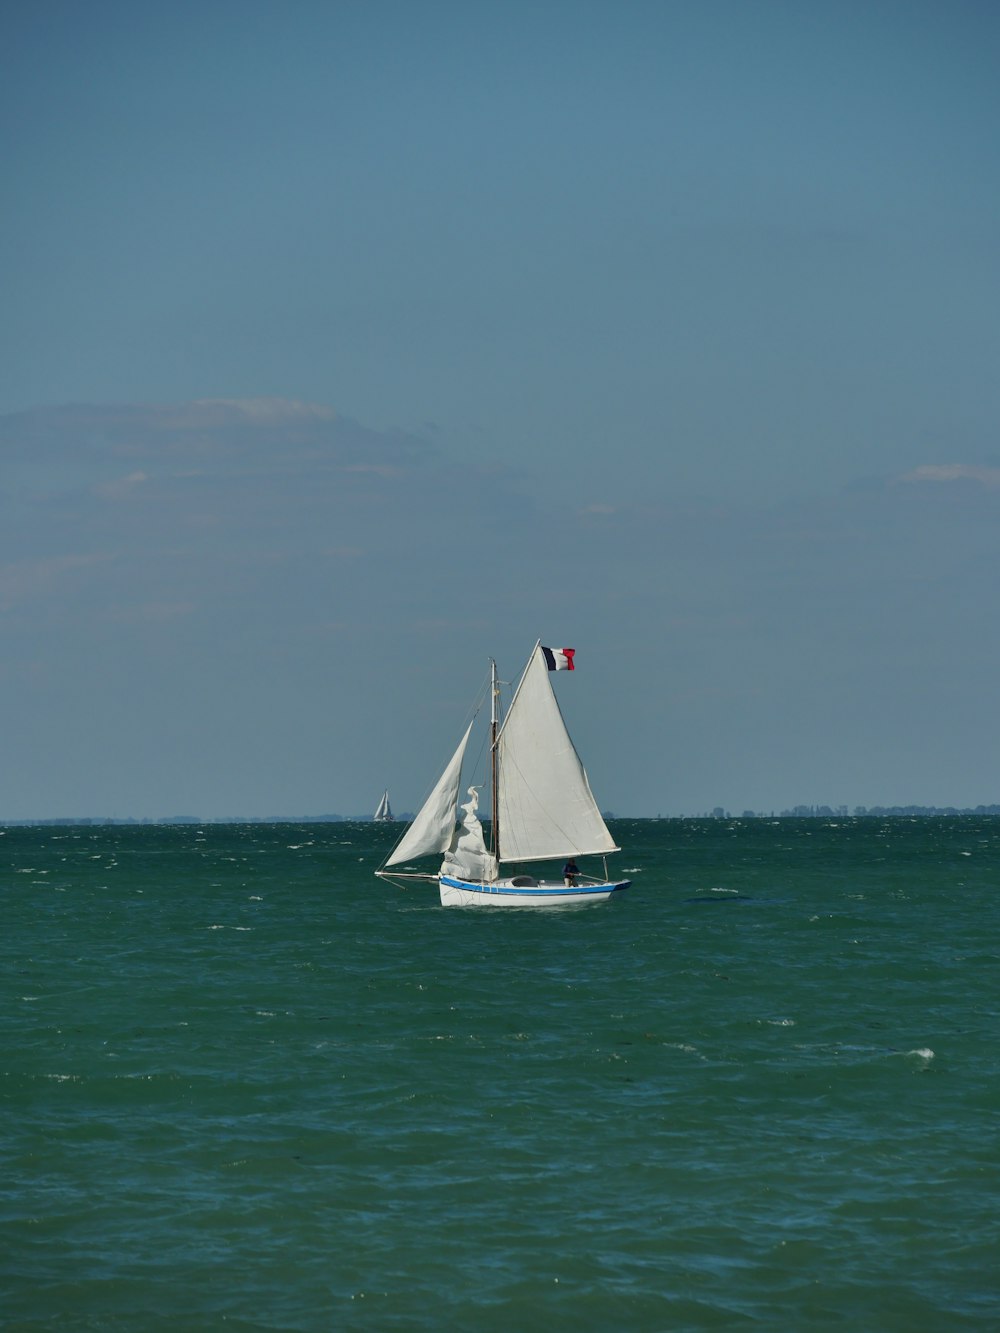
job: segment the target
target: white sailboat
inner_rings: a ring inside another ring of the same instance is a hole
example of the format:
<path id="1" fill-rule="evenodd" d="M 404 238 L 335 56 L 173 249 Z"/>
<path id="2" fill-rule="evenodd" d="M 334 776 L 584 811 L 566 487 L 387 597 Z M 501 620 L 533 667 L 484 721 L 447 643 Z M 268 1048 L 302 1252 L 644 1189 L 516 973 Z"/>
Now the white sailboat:
<path id="1" fill-rule="evenodd" d="M 456 828 L 457 803 L 463 761 L 474 721 L 470 722 L 452 758 L 411 824 L 376 874 L 390 880 L 422 879 L 438 882 L 443 906 L 551 906 L 599 902 L 629 887 L 630 881 L 609 879 L 605 860 L 602 878 L 566 872 L 579 856 L 600 856 L 619 851 L 599 811 L 582 764 L 567 731 L 548 677 L 555 661 L 573 670 L 573 650 L 549 650 L 536 643 L 505 716 L 501 718 L 496 663 L 491 661 L 490 779 L 491 840 L 488 848 L 478 814 L 478 786 L 469 787 L 461 821 Z M 539 879 L 524 873 L 503 874 L 504 865 L 556 860 L 568 862 L 558 879 Z M 437 873 L 390 869 L 442 852 L 444 859 Z"/>
<path id="2" fill-rule="evenodd" d="M 388 791 L 385 790 L 377 806 L 373 816 L 373 822 L 394 822 L 394 817 L 389 802 Z"/>

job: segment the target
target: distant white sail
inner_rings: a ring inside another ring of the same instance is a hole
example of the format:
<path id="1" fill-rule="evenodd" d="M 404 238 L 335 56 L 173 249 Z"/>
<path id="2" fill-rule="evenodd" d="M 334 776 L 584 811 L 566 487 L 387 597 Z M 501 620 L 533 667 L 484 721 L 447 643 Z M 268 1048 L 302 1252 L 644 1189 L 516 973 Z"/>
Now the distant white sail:
<path id="1" fill-rule="evenodd" d="M 424 855 L 446 851 L 451 845 L 455 828 L 457 800 L 462 764 L 472 725 L 471 721 L 447 767 L 400 842 L 386 862 L 386 866 L 397 865 Z"/>
<path id="2" fill-rule="evenodd" d="M 619 851 L 599 811 L 582 764 L 567 730 L 549 680 L 549 672 L 540 647 L 535 647 L 498 738 L 498 806 L 501 861 L 534 861 L 576 855 L 600 854 Z"/>
<path id="3" fill-rule="evenodd" d="M 373 816 L 374 821 L 379 822 L 393 822 L 394 818 L 389 801 L 387 789 L 380 800 Z"/>

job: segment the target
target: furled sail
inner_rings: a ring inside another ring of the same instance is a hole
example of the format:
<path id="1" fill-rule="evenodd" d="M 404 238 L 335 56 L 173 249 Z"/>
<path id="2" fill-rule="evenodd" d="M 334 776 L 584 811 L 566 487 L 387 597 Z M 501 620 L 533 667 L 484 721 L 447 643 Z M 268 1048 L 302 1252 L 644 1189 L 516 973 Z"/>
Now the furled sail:
<path id="1" fill-rule="evenodd" d="M 540 648 L 536 647 L 523 676 L 499 736 L 498 816 L 501 861 L 526 861 L 559 858 L 571 855 L 601 854 L 618 850 L 593 797 L 585 771 L 569 735 L 548 678 L 548 669 Z"/>
<path id="2" fill-rule="evenodd" d="M 449 850 L 445 854 L 441 872 L 464 880 L 485 883 L 497 879 L 497 862 L 485 845 L 482 825 L 478 818 L 478 790 L 472 786 L 468 790 L 469 800 L 460 807 L 464 813 L 461 824 L 455 831 Z"/>
<path id="3" fill-rule="evenodd" d="M 385 865 L 395 865 L 427 854 L 443 852 L 450 847 L 455 827 L 457 798 L 463 759 L 472 726 L 471 721 L 447 767 Z"/>

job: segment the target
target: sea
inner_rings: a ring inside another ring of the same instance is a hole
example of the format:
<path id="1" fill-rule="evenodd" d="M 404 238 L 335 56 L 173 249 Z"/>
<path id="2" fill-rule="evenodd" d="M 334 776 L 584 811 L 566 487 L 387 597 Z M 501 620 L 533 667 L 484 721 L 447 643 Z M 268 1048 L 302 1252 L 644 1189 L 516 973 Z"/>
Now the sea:
<path id="1" fill-rule="evenodd" d="M 0 1325 L 6 1330 L 375 1330 L 521 1331 L 763 1329 L 955 1330 L 1000 1328 L 1000 820 L 976 817 L 818 819 L 616 820 L 612 826 L 632 888 L 603 905 L 546 910 L 442 909 L 434 884 L 401 889 L 372 877 L 400 828 L 369 823 L 6 827 L 0 831 L 0 1096 Z"/>

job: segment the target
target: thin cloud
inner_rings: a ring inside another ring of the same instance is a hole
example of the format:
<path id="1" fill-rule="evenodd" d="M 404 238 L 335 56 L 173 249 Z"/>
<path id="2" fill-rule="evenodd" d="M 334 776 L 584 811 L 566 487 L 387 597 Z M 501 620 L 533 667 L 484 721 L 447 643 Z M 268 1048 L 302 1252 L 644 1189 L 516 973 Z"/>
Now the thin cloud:
<path id="1" fill-rule="evenodd" d="M 206 610 L 205 624 L 269 605 L 273 614 L 298 624 L 331 615 L 331 606 L 409 604 L 403 573 L 423 568 L 426 586 L 444 587 L 452 576 L 453 547 L 478 541 L 486 517 L 502 506 L 509 531 L 524 533 L 533 523 L 534 500 L 511 474 L 495 469 L 487 485 L 475 463 L 458 467 L 442 448 L 400 430 L 369 429 L 322 404 L 274 398 L 211 399 L 173 405 L 141 404 L 63 406 L 0 416 L 0 461 L 7 484 L 4 500 L 8 559 L 20 562 L 0 572 L 0 607 L 37 620 L 91 616 L 91 622 L 195 623 L 188 608 Z M 425 551 L 427 514 L 448 513 L 450 544 Z M 90 576 L 66 551 L 111 553 L 107 577 Z"/>
<path id="2" fill-rule="evenodd" d="M 330 558 L 352 560 L 363 556 L 365 552 L 362 547 L 352 546 L 338 546 L 325 548 L 321 553 Z"/>
<path id="3" fill-rule="evenodd" d="M 48 407 L 0 416 L 0 457 L 22 464 L 35 474 L 47 463 L 64 460 L 73 467 L 120 468 L 123 460 L 135 461 L 129 477 L 135 479 L 153 463 L 169 475 L 198 473 L 291 475 L 321 468 L 381 470 L 388 477 L 419 468 L 437 457 L 437 448 L 425 439 L 400 430 L 374 430 L 338 413 L 328 405 L 281 398 L 218 399 L 175 404 L 103 404 Z M 121 475 L 111 475 L 96 482 L 112 495 Z"/>
<path id="4" fill-rule="evenodd" d="M 344 470 L 350 473 L 363 474 L 368 473 L 388 479 L 399 478 L 403 473 L 403 469 L 397 466 L 371 463 L 358 463 L 349 465 Z"/>
<path id="5" fill-rule="evenodd" d="M 141 471 L 135 471 L 124 477 L 96 485 L 93 490 L 96 495 L 113 500 L 122 500 L 133 494 L 138 487 L 149 480 L 148 474 Z"/>
<path id="6" fill-rule="evenodd" d="M 17 561 L 0 566 L 0 611 L 9 611 L 23 601 L 36 601 L 58 590 L 69 575 L 105 562 L 111 557 L 102 553 L 79 553 L 34 560 Z"/>
<path id="7" fill-rule="evenodd" d="M 105 619 L 118 623 L 161 623 L 189 615 L 196 610 L 196 604 L 192 601 L 151 601 L 132 606 L 115 606 L 106 613 Z"/>
<path id="8" fill-rule="evenodd" d="M 206 415 L 211 419 L 232 419 L 233 414 L 244 421 L 270 425 L 286 421 L 332 421 L 338 418 L 334 409 L 326 405 L 275 397 L 258 397 L 249 399 L 207 399 L 195 400 L 183 409 L 190 420 L 196 421 Z"/>
<path id="9" fill-rule="evenodd" d="M 990 488 L 1000 487 L 1000 467 L 994 466 L 961 464 L 957 463 L 942 465 L 924 465 L 901 475 L 896 480 L 901 483 L 947 483 L 959 481 L 971 481 Z"/>

